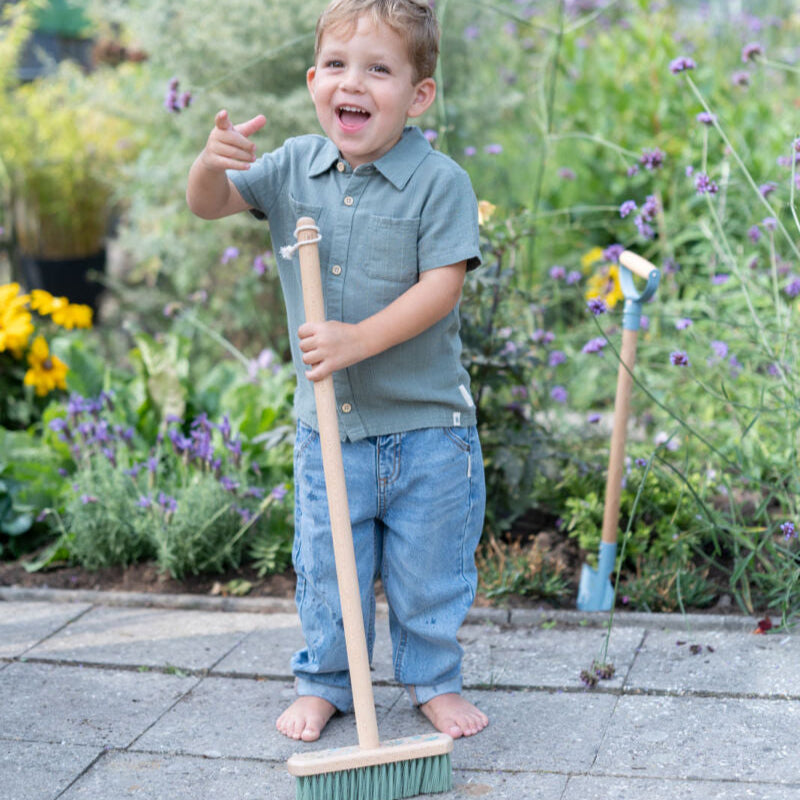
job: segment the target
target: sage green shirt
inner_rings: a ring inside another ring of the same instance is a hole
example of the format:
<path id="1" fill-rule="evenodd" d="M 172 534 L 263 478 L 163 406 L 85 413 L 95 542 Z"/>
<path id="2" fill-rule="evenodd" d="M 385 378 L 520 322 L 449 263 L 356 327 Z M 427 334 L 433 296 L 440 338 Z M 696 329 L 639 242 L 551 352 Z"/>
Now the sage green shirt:
<path id="1" fill-rule="evenodd" d="M 377 161 L 352 169 L 329 139 L 313 134 L 287 140 L 282 147 L 261 157 L 249 170 L 227 173 L 244 199 L 269 221 L 274 251 L 295 243 L 294 231 L 299 217 L 309 216 L 316 220 L 322 238 L 319 247 L 326 318 L 355 324 L 381 310 L 418 281 L 420 272 L 465 261 L 470 270 L 480 265 L 477 202 L 467 174 L 452 159 L 433 149 L 417 127 L 407 127 L 397 145 Z M 334 374 L 341 437 L 352 440 L 422 428 L 472 425 L 477 421 L 467 373 L 461 362 L 458 307 L 443 319 L 414 338 Z M 305 321 L 297 253 L 290 261 L 277 257 L 290 334 Z M 298 418 L 318 429 L 312 383 L 306 377 L 297 335 L 290 335 L 292 353 L 299 380 L 294 403 Z"/>

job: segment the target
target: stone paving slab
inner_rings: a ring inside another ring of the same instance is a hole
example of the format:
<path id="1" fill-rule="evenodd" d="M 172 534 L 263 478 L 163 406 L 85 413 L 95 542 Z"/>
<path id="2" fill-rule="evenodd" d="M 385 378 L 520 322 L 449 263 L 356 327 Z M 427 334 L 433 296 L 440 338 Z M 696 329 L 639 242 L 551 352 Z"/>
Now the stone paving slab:
<path id="1" fill-rule="evenodd" d="M 208 669 L 220 660 L 254 630 L 289 628 L 296 625 L 297 616 L 286 614 L 270 615 L 130 608 L 95 607 L 68 627 L 29 651 L 27 655 L 41 659 L 52 659 L 86 663 L 132 665 L 163 667 L 172 666 L 187 669 Z"/>
<path id="2" fill-rule="evenodd" d="M 10 603 L 0 602 L 0 657 L 10 658 L 20 656 L 39 642 L 59 630 L 68 623 L 84 614 L 91 606 L 87 604 L 65 604 L 32 601 Z"/>
<path id="3" fill-rule="evenodd" d="M 494 722 L 477 736 L 459 739 L 455 744 L 452 760 L 454 768 L 462 769 L 514 771 L 519 770 L 567 773 L 572 772 L 588 772 L 594 761 L 618 698 L 607 694 L 510 691 L 471 691 L 464 692 L 465 697 L 484 711 Z M 381 726 L 389 738 L 402 737 L 426 730 L 419 714 L 405 703 L 397 703 Z"/>
<path id="4" fill-rule="evenodd" d="M 640 651 L 626 685 L 632 689 L 654 689 L 672 692 L 717 692 L 721 690 L 729 694 L 800 697 L 800 637 L 782 634 L 756 635 L 749 633 L 726 633 L 711 631 L 694 633 L 683 630 L 649 632 Z M 691 645 L 696 645 L 701 651 L 693 655 Z"/>
<path id="5" fill-rule="evenodd" d="M 326 729 L 324 742 L 310 745 L 289 740 L 275 729 L 275 721 L 280 714 L 295 698 L 292 682 L 258 681 L 213 677 L 203 681 L 177 704 L 136 743 L 136 748 L 154 751 L 171 751 L 184 754 L 211 757 L 235 757 L 285 760 L 294 753 L 313 747 L 324 749 L 355 744 L 357 737 L 353 715 L 339 715 L 333 718 Z M 374 692 L 379 721 L 403 694 L 403 690 L 377 687 Z"/>
<path id="6" fill-rule="evenodd" d="M 0 739 L 0 796 L 5 800 L 47 800 L 55 797 L 66 789 L 76 776 L 89 767 L 102 751 L 98 746 L 80 746 L 62 743 L 22 742 Z M 7 735 L 8 731 L 4 729 L 3 734 Z"/>
<path id="7" fill-rule="evenodd" d="M 800 784 L 782 785 L 764 782 L 743 784 L 726 781 L 683 781 L 663 779 L 633 778 L 602 778 L 578 776 L 570 777 L 564 795 L 550 795 L 555 800 L 677 800 L 772 800 L 796 800 L 800 795 Z"/>
<path id="8" fill-rule="evenodd" d="M 42 742 L 65 742 L 70 745 L 127 746 L 196 683 L 196 679 L 151 673 L 147 674 L 131 671 L 119 671 L 16 662 L 0 673 L 0 714 L 2 735 L 9 738 Z"/>
<path id="9" fill-rule="evenodd" d="M 755 700 L 734 698 L 624 696 L 620 698 L 591 774 L 635 774 L 639 771 L 652 777 L 760 782 L 767 776 L 771 781 L 800 783 L 800 701 Z"/>
<path id="10" fill-rule="evenodd" d="M 143 800 L 243 800 L 291 800 L 294 796 L 294 778 L 288 774 L 285 765 L 243 760 L 225 760 L 131 752 L 113 752 L 105 755 L 91 771 L 79 779 L 59 800 L 124 800 L 128 798 L 139 798 Z"/>
<path id="11" fill-rule="evenodd" d="M 513 628 L 491 624 L 463 626 L 458 637 L 465 649 L 463 672 L 466 686 L 518 686 L 559 688 L 566 687 L 582 688 L 580 673 L 603 655 L 606 630 L 600 629 L 523 627 Z M 645 629 L 631 627 L 614 630 L 610 638 L 606 660 L 615 666 L 614 678 L 603 682 L 603 686 L 610 689 L 621 688 L 645 634 Z"/>

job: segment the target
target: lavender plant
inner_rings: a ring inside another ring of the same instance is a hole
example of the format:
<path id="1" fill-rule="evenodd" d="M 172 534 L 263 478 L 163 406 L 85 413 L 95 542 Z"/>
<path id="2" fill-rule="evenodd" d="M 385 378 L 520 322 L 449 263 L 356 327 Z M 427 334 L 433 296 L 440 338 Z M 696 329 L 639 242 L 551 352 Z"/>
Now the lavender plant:
<path id="1" fill-rule="evenodd" d="M 282 535 L 268 528 L 271 515 L 285 516 L 286 485 L 281 483 L 267 490 L 263 485 L 259 463 L 245 457 L 242 437 L 232 427 L 227 416 L 214 423 L 203 413 L 191 420 L 171 416 L 152 444 L 147 442 L 117 413 L 113 396 L 105 392 L 91 399 L 73 394 L 63 412 L 51 420 L 48 427 L 62 449 L 67 449 L 72 463 L 63 511 L 57 515 L 62 534 L 52 554 L 65 555 L 91 569 L 116 564 L 124 565 L 153 558 L 161 569 L 176 577 L 203 572 L 220 572 L 241 563 L 249 546 L 261 534 Z M 284 531 L 281 538 L 283 557 L 280 566 L 287 564 L 288 541 Z"/>

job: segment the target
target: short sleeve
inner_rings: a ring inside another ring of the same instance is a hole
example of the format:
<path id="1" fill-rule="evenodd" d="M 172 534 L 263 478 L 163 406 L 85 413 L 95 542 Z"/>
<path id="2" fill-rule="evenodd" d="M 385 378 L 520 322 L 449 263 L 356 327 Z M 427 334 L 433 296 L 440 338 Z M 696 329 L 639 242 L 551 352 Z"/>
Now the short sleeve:
<path id="1" fill-rule="evenodd" d="M 268 218 L 274 203 L 278 201 L 288 172 L 287 167 L 290 160 L 290 149 L 292 140 L 288 140 L 285 144 L 272 152 L 264 154 L 246 170 L 230 170 L 226 173 L 245 201 L 251 206 L 253 215 L 260 219 Z"/>
<path id="2" fill-rule="evenodd" d="M 421 271 L 466 261 L 468 271 L 477 268 L 481 263 L 477 200 L 468 175 L 463 169 L 450 159 L 434 153 L 436 168 L 428 187 L 428 196 L 422 210 L 418 246 L 418 264 Z"/>

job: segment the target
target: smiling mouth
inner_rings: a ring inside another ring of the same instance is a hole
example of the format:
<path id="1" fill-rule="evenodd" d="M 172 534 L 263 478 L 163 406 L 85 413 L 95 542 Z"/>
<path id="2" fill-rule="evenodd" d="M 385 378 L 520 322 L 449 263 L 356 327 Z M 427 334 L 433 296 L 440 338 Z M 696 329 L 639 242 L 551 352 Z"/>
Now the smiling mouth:
<path id="1" fill-rule="evenodd" d="M 346 105 L 337 107 L 336 112 L 340 122 L 345 129 L 356 129 L 362 127 L 370 119 L 371 114 L 365 110 L 356 106 Z"/>

